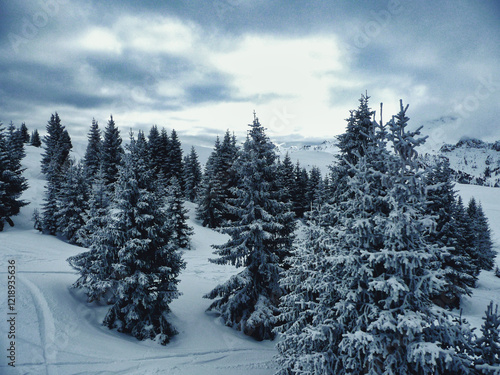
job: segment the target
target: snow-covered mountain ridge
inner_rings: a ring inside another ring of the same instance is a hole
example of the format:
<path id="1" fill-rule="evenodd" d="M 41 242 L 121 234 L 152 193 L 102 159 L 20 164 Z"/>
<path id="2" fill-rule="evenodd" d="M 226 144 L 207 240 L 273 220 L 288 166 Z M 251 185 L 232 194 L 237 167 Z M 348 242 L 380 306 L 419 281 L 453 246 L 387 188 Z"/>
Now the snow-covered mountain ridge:
<path id="1" fill-rule="evenodd" d="M 454 179 L 459 183 L 479 185 L 496 187 L 500 187 L 500 141 L 489 143 L 473 138 L 463 138 L 454 145 L 446 144 L 432 154 L 423 156 L 429 160 L 438 157 L 446 158 L 449 162 L 451 168 L 454 172 Z"/>
<path id="2" fill-rule="evenodd" d="M 463 137 L 455 144 L 444 144 L 438 149 L 426 150 L 422 157 L 425 164 L 430 164 L 441 158 L 445 158 L 449 161 L 456 182 L 467 184 L 496 187 L 500 187 L 500 141 L 490 143 L 474 138 Z M 327 140 L 318 142 L 302 143 L 297 142 L 275 144 L 276 153 L 282 160 L 288 152 L 294 162 L 299 161 L 300 165 L 309 169 L 313 166 L 319 167 L 324 175 L 328 170 L 328 166 L 334 162 L 334 157 L 339 151 L 335 141 Z"/>

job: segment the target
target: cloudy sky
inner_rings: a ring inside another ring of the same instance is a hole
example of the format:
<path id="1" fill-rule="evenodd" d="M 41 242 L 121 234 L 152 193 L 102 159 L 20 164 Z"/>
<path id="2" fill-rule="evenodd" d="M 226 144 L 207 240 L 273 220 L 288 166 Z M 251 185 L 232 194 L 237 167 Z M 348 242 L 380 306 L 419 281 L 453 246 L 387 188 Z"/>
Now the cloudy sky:
<path id="1" fill-rule="evenodd" d="M 374 110 L 384 101 L 384 121 L 397 111 L 400 98 L 410 105 L 409 115 L 414 126 L 423 125 L 432 142 L 452 141 L 464 134 L 490 140 L 500 139 L 500 2 L 487 0 L 388 1 L 208 0 L 137 1 L 0 0 L 0 122 L 26 123 L 29 129 L 43 130 L 51 114 L 57 111 L 73 137 L 85 136 L 93 117 L 104 127 L 111 113 L 124 134 L 130 129 L 148 129 L 153 124 L 176 130 L 181 134 L 210 139 L 228 129 L 244 135 L 255 111 L 274 139 L 330 138 L 342 132 L 350 109 L 356 108 L 361 94 L 367 90 Z"/>

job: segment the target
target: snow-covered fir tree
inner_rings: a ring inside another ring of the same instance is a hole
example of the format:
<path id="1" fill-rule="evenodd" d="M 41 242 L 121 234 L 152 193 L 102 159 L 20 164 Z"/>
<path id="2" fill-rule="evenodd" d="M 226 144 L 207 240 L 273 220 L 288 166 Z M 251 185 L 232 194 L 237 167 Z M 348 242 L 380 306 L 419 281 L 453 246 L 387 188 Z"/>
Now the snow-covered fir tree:
<path id="1" fill-rule="evenodd" d="M 434 309 L 430 298 L 443 287 L 442 272 L 436 265 L 442 249 L 427 242 L 426 235 L 435 225 L 432 216 L 426 214 L 425 183 L 416 162 L 416 147 L 423 142 L 418 131 L 408 133 L 406 111 L 401 102 L 401 110 L 389 124 L 390 138 L 394 152 L 390 154 L 385 145 L 387 138 L 385 129 L 374 122 L 363 130 L 362 154 L 353 147 L 352 160 L 346 159 L 346 190 L 332 201 L 334 205 L 324 205 L 322 216 L 313 223 L 310 236 L 298 247 L 290 261 L 291 267 L 285 274 L 283 285 L 291 293 L 283 298 L 282 317 L 287 323 L 282 329 L 283 341 L 279 344 L 281 373 L 370 374 L 452 374 L 470 373 L 470 332 L 465 324 L 456 324 L 445 312 Z M 300 287 L 295 292 L 294 279 L 300 281 Z M 304 265 L 311 257 L 314 263 Z"/>
<path id="2" fill-rule="evenodd" d="M 279 201 L 279 193 L 275 188 L 274 179 L 276 175 L 276 158 L 272 144 L 265 134 L 264 129 L 255 116 L 246 141 L 234 166 L 239 176 L 239 184 L 236 191 L 236 198 L 231 201 L 230 211 L 237 219 L 228 226 L 223 228 L 222 232 L 230 235 L 231 239 L 223 245 L 215 246 L 217 258 L 210 261 L 217 264 L 228 264 L 245 268 L 241 272 L 215 288 L 204 297 L 215 300 L 208 309 L 219 313 L 224 323 L 258 340 L 275 338 L 273 330 L 277 320 L 279 299 L 282 294 L 282 288 L 278 285 L 284 257 L 290 252 L 294 229 L 293 215 L 288 204 Z"/>
<path id="3" fill-rule="evenodd" d="M 79 244 L 77 233 L 85 224 L 85 213 L 88 208 L 89 192 L 89 183 L 82 164 L 72 161 L 66 172 L 58 194 L 57 200 L 58 210 L 56 214 L 57 232 L 63 236 L 69 243 L 75 244 Z"/>
<path id="4" fill-rule="evenodd" d="M 116 328 L 118 331 L 128 333 L 139 339 L 153 339 L 164 345 L 177 333 L 175 329 L 168 321 L 169 303 L 180 295 L 177 289 L 179 273 L 185 265 L 173 240 L 173 229 L 170 221 L 166 214 L 166 202 L 163 202 L 155 186 L 151 186 L 151 172 L 144 167 L 145 161 L 140 159 L 134 160 L 133 152 L 125 157 L 125 164 L 121 170 L 116 190 L 115 217 L 112 226 L 117 243 L 116 262 L 113 266 L 116 278 L 115 301 L 105 318 L 103 324 L 110 328 Z"/>
<path id="5" fill-rule="evenodd" d="M 474 250 L 473 261 L 479 270 L 492 270 L 494 266 L 494 261 L 496 253 L 493 249 L 488 221 L 483 211 L 481 204 L 476 202 L 475 198 L 471 198 L 467 207 L 467 214 L 470 220 L 473 235 L 472 246 Z"/>
<path id="6" fill-rule="evenodd" d="M 102 139 L 100 130 L 97 121 L 93 119 L 88 135 L 88 141 L 86 151 L 83 160 L 85 170 L 85 174 L 91 179 L 95 178 L 101 167 Z"/>
<path id="7" fill-rule="evenodd" d="M 293 209 L 296 217 L 301 218 L 303 217 L 305 212 L 309 210 L 310 208 L 307 197 L 308 186 L 309 182 L 308 181 L 309 177 L 306 169 L 301 167 L 299 161 L 297 161 L 294 171 L 295 176 L 295 180 L 294 189 L 292 193 L 293 205 Z"/>
<path id="8" fill-rule="evenodd" d="M 93 236 L 106 226 L 109 213 L 110 198 L 105 184 L 104 175 L 100 169 L 92 181 L 88 194 L 88 206 L 86 210 L 82 215 L 84 224 L 77 232 L 77 243 L 85 247 L 91 247 L 93 243 Z"/>
<path id="9" fill-rule="evenodd" d="M 57 213 L 59 209 L 58 203 L 59 195 L 65 174 L 70 164 L 69 153 L 72 147 L 70 136 L 65 128 L 61 123 L 60 116 L 56 113 L 51 116 L 46 128 L 47 134 L 44 138 L 44 145 L 45 151 L 42 155 L 41 168 L 47 180 L 45 200 L 42 213 L 42 227 L 44 232 L 54 235 L 58 232 L 57 219 Z"/>
<path id="10" fill-rule="evenodd" d="M 293 194 L 296 188 L 295 185 L 296 184 L 294 172 L 294 167 L 288 152 L 287 152 L 282 162 L 278 164 L 276 182 L 281 195 L 280 201 L 293 204 Z"/>
<path id="11" fill-rule="evenodd" d="M 26 125 L 23 121 L 19 130 L 20 132 L 20 136 L 22 140 L 23 143 L 30 143 L 30 136 Z"/>
<path id="12" fill-rule="evenodd" d="M 479 372 L 481 374 L 496 374 L 500 372 L 500 315 L 498 311 L 498 305 L 493 306 L 493 301 L 491 301 L 486 310 L 483 318 L 484 322 L 481 327 L 482 336 L 476 339 L 475 346 L 475 353 L 477 356 L 475 363 L 475 367 Z"/>
<path id="13" fill-rule="evenodd" d="M 42 145 L 40 137 L 37 129 L 35 129 L 32 133 L 30 140 L 30 144 L 35 147 L 39 147 Z"/>
<path id="14" fill-rule="evenodd" d="M 111 192 L 114 191 L 113 184 L 117 181 L 118 175 L 118 171 L 124 151 L 121 145 L 122 141 L 119 130 L 116 126 L 112 116 L 111 115 L 104 132 L 104 137 L 102 145 L 101 161 L 102 165 L 101 165 L 106 183 Z"/>
<path id="15" fill-rule="evenodd" d="M 196 202 L 198 195 L 198 189 L 200 185 L 202 177 L 202 172 L 201 167 L 198 156 L 193 145 L 189 155 L 185 156 L 184 163 L 184 192 L 186 199 L 192 202 Z"/>
<path id="16" fill-rule="evenodd" d="M 212 228 L 217 228 L 222 226 L 229 221 L 232 221 L 236 219 L 232 213 L 227 210 L 227 202 L 235 197 L 233 190 L 238 184 L 238 175 L 233 166 L 238 156 L 238 148 L 236 144 L 236 138 L 226 131 L 222 144 L 217 136 L 214 149 L 207 161 L 199 192 L 197 212 L 197 218 L 202 221 L 202 225 Z"/>
<path id="17" fill-rule="evenodd" d="M 459 307 L 461 297 L 465 295 L 471 295 L 471 288 L 475 286 L 477 278 L 477 273 L 467 245 L 463 240 L 464 232 L 470 224 L 463 220 L 463 208 L 458 203 L 455 197 L 454 185 L 451 178 L 451 170 L 448 159 L 441 159 L 425 174 L 425 180 L 427 187 L 427 204 L 426 213 L 435 217 L 436 228 L 428 235 L 428 242 L 436 244 L 445 249 L 440 260 L 446 282 L 445 289 L 432 300 L 439 305 L 454 308 Z"/>
<path id="18" fill-rule="evenodd" d="M 177 179 L 181 187 L 185 186 L 184 185 L 183 174 L 183 155 L 180 141 L 174 128 L 171 132 L 169 140 L 168 161 L 168 172 L 165 176 L 168 182 L 173 176 Z"/>
<path id="19" fill-rule="evenodd" d="M 20 199 L 22 193 L 28 187 L 26 178 L 22 174 L 23 170 L 21 162 L 25 155 L 23 139 L 20 131 L 15 129 L 14 125 L 11 123 L 7 129 L 3 128 L 0 122 L 0 232 L 4 227 L 5 221 L 11 226 L 15 225 L 11 218 L 20 212 L 20 208 L 29 203 Z"/>
<path id="20" fill-rule="evenodd" d="M 190 248 L 190 238 L 193 233 L 193 228 L 187 224 L 188 215 L 187 217 L 188 210 L 184 206 L 184 197 L 178 180 L 174 177 L 172 177 L 169 182 L 167 190 L 167 200 L 168 202 L 166 210 L 166 215 L 170 223 L 172 231 L 172 236 L 171 240 L 174 245 L 180 248 Z"/>
<path id="21" fill-rule="evenodd" d="M 217 177 L 218 163 L 219 165 L 218 151 L 220 147 L 219 137 L 217 137 L 213 151 L 210 155 L 205 166 L 205 168 L 199 192 L 198 203 L 196 210 L 196 218 L 201 221 L 203 226 L 211 228 L 216 228 L 221 226 L 223 220 L 224 200 L 222 183 Z"/>

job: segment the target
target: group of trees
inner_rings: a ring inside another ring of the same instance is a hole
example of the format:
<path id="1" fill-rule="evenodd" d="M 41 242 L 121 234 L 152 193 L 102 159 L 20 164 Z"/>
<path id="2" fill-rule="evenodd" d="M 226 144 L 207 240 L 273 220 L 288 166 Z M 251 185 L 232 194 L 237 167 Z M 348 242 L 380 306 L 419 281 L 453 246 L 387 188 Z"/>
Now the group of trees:
<path id="1" fill-rule="evenodd" d="M 459 213 L 464 211 L 462 203 L 456 200 L 444 168 L 438 165 L 432 174 L 420 167 L 417 148 L 426 138 L 419 138 L 420 130 L 408 131 L 407 107 L 401 103 L 400 112 L 385 125 L 374 120 L 374 113 L 368 108 L 368 97 L 362 96 L 359 108 L 351 113 L 346 132 L 339 137 L 340 157 L 332 169 L 333 188 L 330 197 L 308 221 L 302 240 L 298 242 L 287 261 L 288 266 L 279 284 L 286 290 L 281 300 L 278 332 L 282 332 L 282 339 L 278 344 L 280 373 L 346 373 L 427 374 L 442 373 L 465 374 L 474 373 L 482 361 L 484 341 L 475 341 L 471 331 L 465 321 L 449 315 L 445 309 L 437 309 L 432 301 L 444 293 L 458 299 L 473 285 L 480 269 L 491 269 L 493 255 L 487 227 L 479 228 L 465 223 Z M 484 217 L 477 205 L 471 201 L 467 210 L 468 220 L 474 215 Z M 463 242 L 465 233 L 472 234 L 473 230 L 481 232 Z M 457 303 L 451 297 L 448 303 Z"/>
<path id="2" fill-rule="evenodd" d="M 480 271 L 493 269 L 495 255 L 486 218 L 480 204 L 473 199 L 465 206 L 455 192 L 447 159 L 426 167 L 416 151 L 425 140 L 418 130 L 408 131 L 407 106 L 400 105 L 400 111 L 388 122 L 377 121 L 365 95 L 361 97 L 359 107 L 351 112 L 345 133 L 337 137 L 340 153 L 325 178 L 317 167 L 308 170 L 292 163 L 288 154 L 281 162 L 256 115 L 241 147 L 228 130 L 221 141 L 218 137 L 203 174 L 194 147 L 184 159 L 177 134 L 153 126 L 147 138 L 141 130 L 125 148 L 112 116 L 102 136 L 97 121 L 92 121 L 85 155 L 81 163 L 70 159 L 71 140 L 56 112 L 48 123 L 41 169 L 47 178 L 45 203 L 41 214 L 36 216 L 36 226 L 46 233 L 62 235 L 67 241 L 85 246 L 88 250 L 67 260 L 81 273 L 74 286 L 83 289 L 90 301 L 104 300 L 111 305 L 103 324 L 142 339 L 151 338 L 165 345 L 177 331 L 168 321 L 169 303 L 178 296 L 178 276 L 185 265 L 178 249 L 189 247 L 190 232 L 183 200 L 197 202 L 196 214 L 202 225 L 219 230 L 231 237 L 225 244 L 214 246 L 213 264 L 230 264 L 243 270 L 205 295 L 213 301 L 208 309 L 219 313 L 224 323 L 256 339 L 272 339 L 279 333 L 282 338 L 278 344 L 280 373 L 466 374 L 489 370 L 500 362 L 498 329 L 500 317 L 492 305 L 487 309 L 482 338 L 477 340 L 465 320 L 452 316 L 447 310 L 459 307 L 462 296 L 470 295 Z M 10 208 L 15 213 L 25 203 L 17 199 L 25 186 L 20 165 L 27 132 L 10 127 L 7 132 L 0 130 L 1 194 L 9 188 L 15 204 Z M 4 207 L 10 207 L 2 197 L 1 220 L 9 220 Z M 10 185 L 3 175 L 16 177 Z"/>
<path id="3" fill-rule="evenodd" d="M 167 320 L 168 304 L 179 295 L 177 290 L 178 276 L 184 265 L 178 249 L 189 247 L 192 230 L 187 224 L 187 211 L 184 207 L 184 194 L 183 185 L 186 174 L 190 183 L 189 195 L 197 189 L 196 181 L 190 178 L 193 168 L 185 174 L 181 146 L 174 129 L 170 136 L 163 129 L 160 135 L 155 125 L 151 129 L 148 140 L 141 130 L 136 137 L 131 133 L 129 144 L 123 149 L 120 133 L 111 115 L 102 136 L 97 121 L 93 120 L 89 131 L 87 148 L 83 160 L 77 162 L 70 158 L 71 142 L 70 137 L 56 112 L 47 124 L 47 134 L 44 138 L 45 150 L 42 159 L 42 170 L 47 180 L 45 201 L 41 214 L 35 213 L 35 226 L 45 233 L 60 236 L 72 243 L 87 246 L 89 250 L 68 259 L 71 265 L 81 273 L 74 286 L 83 289 L 90 301 L 106 300 L 111 306 L 104 320 L 104 325 L 131 334 L 139 339 L 152 338 L 165 345 L 176 331 Z M 189 162 L 199 167 L 196 153 L 193 149 L 189 157 Z"/>

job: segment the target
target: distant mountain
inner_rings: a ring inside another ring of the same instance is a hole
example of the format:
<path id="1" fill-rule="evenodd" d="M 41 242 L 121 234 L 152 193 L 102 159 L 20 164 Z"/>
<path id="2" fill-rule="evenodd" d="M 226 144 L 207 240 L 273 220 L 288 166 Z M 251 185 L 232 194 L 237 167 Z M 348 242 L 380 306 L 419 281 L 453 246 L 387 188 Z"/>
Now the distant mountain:
<path id="1" fill-rule="evenodd" d="M 500 140 L 493 143 L 487 143 L 475 138 L 463 137 L 455 145 L 447 144 L 443 145 L 439 150 L 432 154 L 426 154 L 423 159 L 429 161 L 438 157 L 443 157 L 449 160 L 450 166 L 454 172 L 454 179 L 460 183 L 480 185 L 496 187 L 500 187 Z"/>
<path id="2" fill-rule="evenodd" d="M 500 141 L 489 143 L 475 138 L 463 137 L 455 144 L 444 144 L 438 149 L 427 151 L 422 157 L 424 164 L 430 165 L 440 158 L 445 158 L 449 160 L 453 173 L 454 181 L 461 183 L 496 187 L 500 187 Z M 282 160 L 287 153 L 295 163 L 299 161 L 300 165 L 309 169 L 313 166 L 319 167 L 324 175 L 329 171 L 328 166 L 332 165 L 339 150 L 334 141 L 326 140 L 321 142 L 300 143 L 296 142 L 291 144 L 285 143 L 274 145 L 277 154 Z"/>

